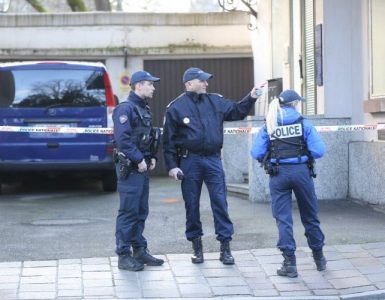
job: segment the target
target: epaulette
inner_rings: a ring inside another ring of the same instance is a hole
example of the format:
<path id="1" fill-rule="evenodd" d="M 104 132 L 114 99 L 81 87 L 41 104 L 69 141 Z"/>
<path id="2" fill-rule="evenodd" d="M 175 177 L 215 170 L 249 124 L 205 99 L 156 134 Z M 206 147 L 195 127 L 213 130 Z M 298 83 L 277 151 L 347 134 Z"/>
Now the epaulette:
<path id="1" fill-rule="evenodd" d="M 176 101 L 180 100 L 182 97 L 183 95 L 184 97 L 185 93 L 183 93 L 181 94 L 169 103 L 166 107 L 167 108 L 168 108 L 173 105 Z"/>
<path id="2" fill-rule="evenodd" d="M 125 100 L 124 100 L 120 102 L 119 103 L 117 106 L 124 105 L 129 103 L 129 101 Z"/>
<path id="3" fill-rule="evenodd" d="M 119 107 L 123 110 L 130 110 L 130 111 L 134 109 L 135 107 L 135 106 L 131 101 L 125 100 L 121 102 L 115 107 L 116 111 Z"/>
<path id="4" fill-rule="evenodd" d="M 223 98 L 224 96 L 218 93 L 207 93 L 210 95 L 215 95 L 220 97 Z"/>

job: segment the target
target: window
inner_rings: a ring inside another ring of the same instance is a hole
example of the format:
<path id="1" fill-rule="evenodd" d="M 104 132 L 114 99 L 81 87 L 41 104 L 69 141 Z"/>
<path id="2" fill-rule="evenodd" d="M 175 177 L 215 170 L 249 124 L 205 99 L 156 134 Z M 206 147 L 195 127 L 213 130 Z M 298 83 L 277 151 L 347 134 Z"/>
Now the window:
<path id="1" fill-rule="evenodd" d="M 370 9 L 371 15 L 371 96 L 373 98 L 385 95 L 385 34 L 384 36 L 385 20 L 384 16 L 385 14 L 385 1 L 381 0 L 372 0 Z"/>
<path id="2" fill-rule="evenodd" d="M 305 115 L 312 115 L 316 114 L 316 97 L 315 74 L 315 55 L 314 42 L 315 44 L 314 35 L 314 4 L 313 0 L 309 1 L 304 1 L 303 4 L 304 15 L 303 26 L 303 60 L 304 82 L 304 95 L 306 99 L 305 110 Z"/>
<path id="3" fill-rule="evenodd" d="M 91 70 L 73 70 L 53 69 L 47 70 L 42 69 L 38 70 L 12 70 L 0 71 L 0 107 L 43 107 L 88 106 L 104 106 L 106 99 L 102 72 Z"/>

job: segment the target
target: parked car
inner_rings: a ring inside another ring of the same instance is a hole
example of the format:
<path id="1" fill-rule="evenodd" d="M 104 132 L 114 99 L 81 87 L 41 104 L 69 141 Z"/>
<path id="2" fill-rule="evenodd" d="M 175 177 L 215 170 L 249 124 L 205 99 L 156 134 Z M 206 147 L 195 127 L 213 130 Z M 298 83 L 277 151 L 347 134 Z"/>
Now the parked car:
<path id="1" fill-rule="evenodd" d="M 116 104 L 106 67 L 101 63 L 54 61 L 0 63 L 0 126 L 33 127 L 74 127 L 99 128 L 112 127 L 112 112 Z M 113 151 L 113 134 L 107 134 L 61 133 L 43 132 L 0 132 L 0 188 L 2 183 L 9 179 L 20 178 L 21 174 L 28 172 L 47 172 L 51 173 L 68 172 L 79 175 L 95 176 L 101 179 L 103 190 L 107 192 L 115 191 L 117 182 L 112 155 Z"/>

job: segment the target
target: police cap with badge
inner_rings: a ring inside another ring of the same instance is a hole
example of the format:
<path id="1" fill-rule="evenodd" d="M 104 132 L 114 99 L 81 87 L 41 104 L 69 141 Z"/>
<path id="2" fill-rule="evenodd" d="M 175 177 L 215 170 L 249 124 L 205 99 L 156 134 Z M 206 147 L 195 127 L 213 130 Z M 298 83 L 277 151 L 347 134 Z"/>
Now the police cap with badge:
<path id="1" fill-rule="evenodd" d="M 209 79 L 213 77 L 213 75 L 209 73 L 207 73 L 200 69 L 195 67 L 190 67 L 184 72 L 183 79 L 183 83 L 185 83 L 191 80 L 195 79 L 204 80 L 204 81 Z"/>
<path id="2" fill-rule="evenodd" d="M 141 81 L 150 81 L 155 82 L 160 81 L 160 78 L 152 76 L 149 72 L 143 71 L 138 71 L 133 74 L 132 75 L 130 81 L 130 85 L 132 85 Z"/>
<path id="3" fill-rule="evenodd" d="M 134 73 L 133 73 L 130 80 L 130 85 L 133 85 L 139 82 L 144 81 L 150 81 L 155 82 L 160 81 L 160 78 L 153 76 L 148 72 L 146 71 L 138 71 Z M 120 124 L 123 124 L 127 122 L 128 118 L 128 116 L 124 114 L 123 114 L 119 116 L 119 120 Z"/>
<path id="4" fill-rule="evenodd" d="M 282 92 L 281 92 L 278 98 L 280 103 L 283 104 L 289 103 L 295 101 L 300 101 L 304 102 L 305 100 L 305 98 L 301 97 L 296 91 L 292 90 L 286 90 Z"/>

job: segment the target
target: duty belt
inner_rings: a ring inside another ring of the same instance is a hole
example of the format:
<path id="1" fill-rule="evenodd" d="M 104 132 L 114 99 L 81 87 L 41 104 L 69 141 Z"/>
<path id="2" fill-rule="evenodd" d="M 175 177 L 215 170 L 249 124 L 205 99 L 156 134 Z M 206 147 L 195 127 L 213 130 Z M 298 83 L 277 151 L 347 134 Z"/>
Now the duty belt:
<path id="1" fill-rule="evenodd" d="M 213 152 L 197 151 L 191 151 L 187 150 L 187 153 L 190 154 L 201 156 L 209 156 L 218 155 L 221 153 L 219 152 Z"/>

